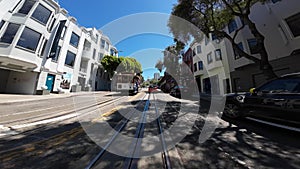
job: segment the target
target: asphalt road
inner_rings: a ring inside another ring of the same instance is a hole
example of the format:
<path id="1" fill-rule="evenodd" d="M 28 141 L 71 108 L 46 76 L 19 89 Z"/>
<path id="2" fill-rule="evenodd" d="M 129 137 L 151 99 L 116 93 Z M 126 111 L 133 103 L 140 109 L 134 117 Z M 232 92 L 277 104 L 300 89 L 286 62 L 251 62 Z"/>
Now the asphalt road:
<path id="1" fill-rule="evenodd" d="M 113 128 L 119 124 L 125 114 L 134 109 L 139 109 L 141 113 L 142 107 L 136 106 L 145 94 L 141 93 L 135 96 L 106 96 L 101 95 L 94 97 L 63 98 L 52 100 L 44 100 L 37 103 L 30 102 L 16 105 L 0 105 L 0 124 L 7 127 L 1 129 L 0 146 L 0 168 L 85 168 L 89 163 L 102 149 L 97 143 L 104 141 L 110 137 L 110 131 L 103 130 L 104 125 L 108 124 Z M 155 93 L 150 99 L 146 124 L 143 138 L 154 138 L 159 134 L 157 130 L 155 109 L 159 112 L 169 150 L 170 161 L 173 168 L 260 168 L 300 168 L 300 133 L 277 128 L 251 121 L 246 119 L 239 120 L 223 119 L 220 114 L 209 118 L 208 111 L 210 107 L 210 103 L 202 100 L 199 109 L 197 101 L 180 100 L 163 93 Z M 137 160 L 137 168 L 163 168 L 161 153 L 153 150 L 160 144 L 152 144 L 147 139 L 143 140 L 141 151 L 146 153 Z M 124 157 L 114 153 L 111 149 L 94 168 L 123 168 Z M 120 134 L 132 137 L 138 124 L 137 120 L 140 115 L 136 115 Z M 125 141 L 120 140 L 113 145 L 115 149 L 130 150 L 130 146 L 126 146 Z M 54 121 L 43 123 L 35 123 L 55 118 Z M 65 119 L 56 119 L 61 116 L 66 117 Z M 12 128 L 17 125 L 21 128 Z M 66 116 L 75 113 L 74 116 Z M 34 124 L 27 126 L 22 124 Z"/>

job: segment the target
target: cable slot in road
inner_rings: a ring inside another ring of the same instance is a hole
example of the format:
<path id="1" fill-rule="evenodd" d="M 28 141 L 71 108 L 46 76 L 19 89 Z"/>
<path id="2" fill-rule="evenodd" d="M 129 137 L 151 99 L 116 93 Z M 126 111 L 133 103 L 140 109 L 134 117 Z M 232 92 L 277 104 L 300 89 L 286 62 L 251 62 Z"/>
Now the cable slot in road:
<path id="1" fill-rule="evenodd" d="M 125 116 L 115 128 L 115 132 L 106 144 L 102 148 L 100 152 L 95 156 L 87 166 L 86 169 L 89 169 L 95 167 L 101 167 L 102 161 L 105 165 L 105 155 L 107 151 L 119 135 L 123 132 L 129 131 L 129 134 L 131 130 L 130 126 L 135 125 L 133 132 L 134 132 L 133 139 L 132 143 L 129 143 L 127 156 L 120 159 L 121 164 L 117 166 L 124 169 L 134 169 L 138 168 L 138 164 L 140 159 L 140 156 L 143 150 L 142 149 L 143 139 L 146 131 L 145 130 L 147 122 L 147 117 L 151 112 L 157 117 L 151 124 L 148 132 L 155 131 L 156 135 L 159 136 L 159 141 L 161 145 L 161 154 L 162 164 L 163 168 L 168 169 L 172 169 L 171 163 L 167 147 L 168 147 L 165 138 L 164 132 L 161 121 L 161 117 L 157 108 L 156 101 L 154 94 L 147 94 L 138 102 L 137 107 L 143 103 L 144 103 L 142 109 L 141 115 L 138 120 L 136 126 L 135 122 L 130 120 L 133 116 L 137 110 L 132 111 L 130 115 L 125 118 Z M 108 153 L 109 159 L 113 159 L 114 154 Z M 149 111 L 151 107 L 153 111 Z M 148 99 L 144 100 L 145 96 Z M 155 104 L 150 104 L 153 102 Z M 130 121 L 130 125 L 128 124 Z"/>
<path id="2" fill-rule="evenodd" d="M 104 147 L 102 147 L 102 149 L 91 161 L 86 168 L 87 169 L 89 169 L 93 167 L 97 162 L 101 161 L 101 156 L 102 158 L 106 151 L 113 142 L 117 137 L 120 133 L 125 127 L 131 118 L 137 110 L 133 111 L 128 113 L 130 113 L 129 118 L 125 118 L 125 116 L 121 121 L 115 128 L 115 133 L 113 135 Z M 137 107 L 143 103 L 144 99 L 147 95 L 147 94 L 137 103 Z"/>

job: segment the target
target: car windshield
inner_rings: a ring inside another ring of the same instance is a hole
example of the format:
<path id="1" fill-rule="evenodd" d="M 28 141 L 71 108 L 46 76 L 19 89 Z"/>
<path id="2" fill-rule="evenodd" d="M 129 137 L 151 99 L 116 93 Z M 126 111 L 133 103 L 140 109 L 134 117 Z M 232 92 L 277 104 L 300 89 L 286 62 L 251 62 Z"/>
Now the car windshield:
<path id="1" fill-rule="evenodd" d="M 290 79 L 280 79 L 272 81 L 271 82 L 266 84 L 259 88 L 259 91 L 267 92 L 272 93 L 287 93 L 285 92 L 292 93 L 299 93 L 300 85 L 300 78 L 292 78 Z"/>

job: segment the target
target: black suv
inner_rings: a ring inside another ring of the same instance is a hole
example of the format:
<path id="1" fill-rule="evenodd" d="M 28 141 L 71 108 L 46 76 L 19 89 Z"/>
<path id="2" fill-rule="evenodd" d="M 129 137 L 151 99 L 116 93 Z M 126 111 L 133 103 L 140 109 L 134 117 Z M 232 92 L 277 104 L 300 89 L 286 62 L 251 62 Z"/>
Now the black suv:
<path id="1" fill-rule="evenodd" d="M 294 74 L 289 74 L 268 82 L 257 88 L 250 89 L 250 92 L 244 93 L 228 94 L 226 97 L 226 103 L 224 111 L 224 115 L 231 118 L 237 118 L 243 116 L 253 116 L 260 119 L 278 123 L 286 124 L 291 125 L 294 127 L 300 127 L 300 73 L 296 73 Z"/>

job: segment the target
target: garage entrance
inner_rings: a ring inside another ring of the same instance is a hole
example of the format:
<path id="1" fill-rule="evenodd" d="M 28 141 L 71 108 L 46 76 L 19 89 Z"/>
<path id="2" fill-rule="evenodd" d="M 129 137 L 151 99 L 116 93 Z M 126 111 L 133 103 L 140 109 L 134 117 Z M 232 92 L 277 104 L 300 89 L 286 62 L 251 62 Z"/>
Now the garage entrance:
<path id="1" fill-rule="evenodd" d="M 6 89 L 7 85 L 10 72 L 9 70 L 1 69 L 0 70 L 0 93 L 6 93 Z"/>

